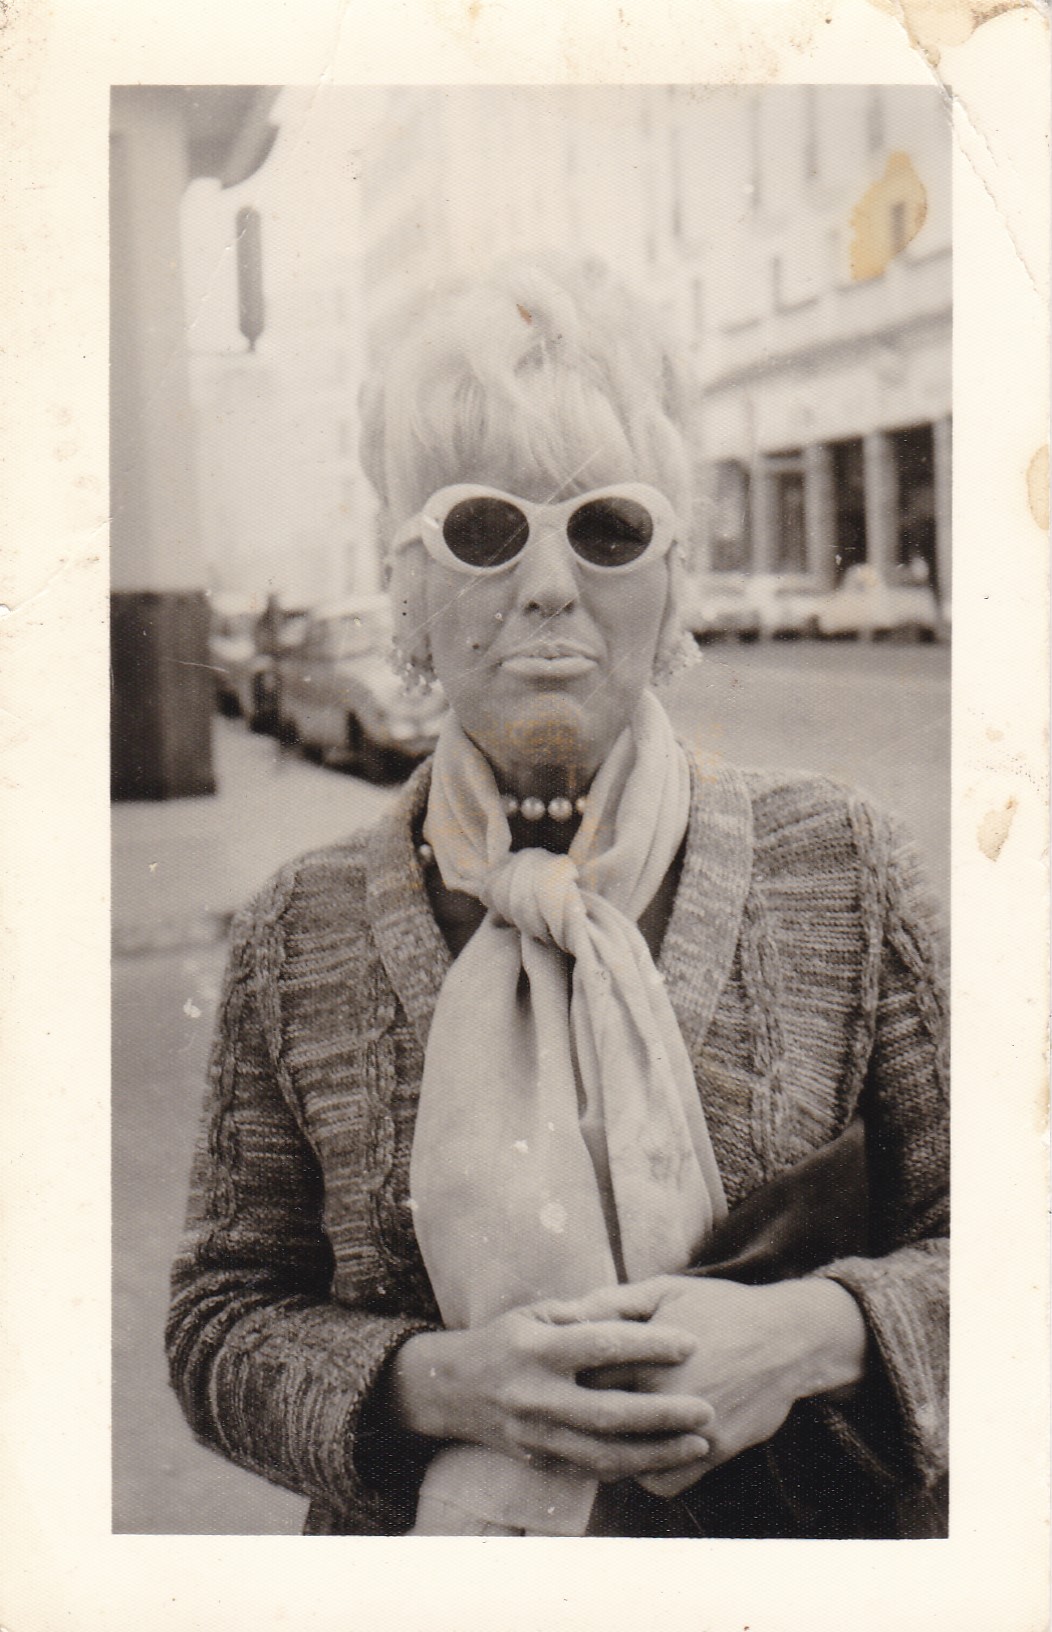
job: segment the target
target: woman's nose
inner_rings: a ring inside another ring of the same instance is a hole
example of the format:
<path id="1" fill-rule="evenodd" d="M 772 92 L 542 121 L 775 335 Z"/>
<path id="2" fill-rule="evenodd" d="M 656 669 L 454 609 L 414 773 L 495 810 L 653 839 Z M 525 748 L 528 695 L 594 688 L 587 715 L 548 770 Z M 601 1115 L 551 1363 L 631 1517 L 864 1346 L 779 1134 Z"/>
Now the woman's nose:
<path id="1" fill-rule="evenodd" d="M 520 610 L 536 609 L 550 615 L 573 604 L 578 598 L 579 590 L 573 552 L 563 530 L 556 527 L 539 527 L 532 533 L 515 570 L 516 600 Z"/>

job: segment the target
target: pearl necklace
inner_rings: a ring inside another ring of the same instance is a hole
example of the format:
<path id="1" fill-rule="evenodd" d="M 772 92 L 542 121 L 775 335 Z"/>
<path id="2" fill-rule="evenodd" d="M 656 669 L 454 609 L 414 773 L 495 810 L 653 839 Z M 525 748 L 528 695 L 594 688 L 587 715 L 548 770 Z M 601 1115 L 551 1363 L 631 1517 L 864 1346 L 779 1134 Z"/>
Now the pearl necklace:
<path id="1" fill-rule="evenodd" d="M 502 796 L 502 807 L 508 820 L 520 815 L 530 823 L 539 821 L 546 815 L 556 822 L 562 823 L 570 820 L 574 814 L 583 815 L 587 806 L 587 795 L 582 795 L 573 802 L 565 796 L 556 796 L 546 803 L 541 797 L 527 796 L 521 802 L 513 795 Z"/>
<path id="2" fill-rule="evenodd" d="M 528 823 L 537 823 L 546 816 L 558 823 L 568 822 L 575 815 L 584 816 L 588 801 L 587 795 L 581 795 L 574 802 L 564 796 L 557 796 L 546 802 L 538 796 L 526 796 L 521 801 L 513 795 L 501 796 L 502 809 L 509 821 L 519 814 Z M 425 841 L 417 845 L 417 854 L 423 866 L 428 866 L 435 860 L 432 846 Z"/>

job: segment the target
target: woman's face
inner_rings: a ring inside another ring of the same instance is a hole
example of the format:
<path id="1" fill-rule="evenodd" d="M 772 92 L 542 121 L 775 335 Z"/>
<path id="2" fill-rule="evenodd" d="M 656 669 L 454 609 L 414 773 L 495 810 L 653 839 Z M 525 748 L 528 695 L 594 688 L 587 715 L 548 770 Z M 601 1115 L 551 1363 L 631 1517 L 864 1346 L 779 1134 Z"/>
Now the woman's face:
<path id="1" fill-rule="evenodd" d="M 474 578 L 426 558 L 424 589 L 426 615 L 434 667 L 461 725 L 496 767 L 512 792 L 535 790 L 538 769 L 561 772 L 570 791 L 586 785 L 628 722 L 650 678 L 670 600 L 669 557 L 655 560 L 624 576 L 584 568 L 560 527 L 539 521 L 515 564 L 499 574 Z M 542 504 L 550 494 L 550 482 L 537 482 L 525 493 L 520 478 L 514 495 Z M 487 485 L 503 485 L 487 476 Z"/>

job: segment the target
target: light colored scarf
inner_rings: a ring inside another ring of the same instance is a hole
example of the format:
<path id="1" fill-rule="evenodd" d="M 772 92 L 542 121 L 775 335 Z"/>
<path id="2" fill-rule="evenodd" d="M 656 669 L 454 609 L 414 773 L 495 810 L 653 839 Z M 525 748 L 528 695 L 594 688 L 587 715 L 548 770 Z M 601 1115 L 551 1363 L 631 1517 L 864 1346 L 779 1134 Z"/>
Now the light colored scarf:
<path id="1" fill-rule="evenodd" d="M 654 897 L 681 845 L 689 815 L 689 768 L 660 702 L 648 691 L 596 777 L 568 856 L 534 848 L 512 853 L 510 829 L 489 764 L 452 716 L 444 725 L 436 753 L 424 832 L 448 888 L 476 896 L 489 911 L 455 962 L 442 985 L 428 1040 L 410 1173 L 416 1235 L 443 1319 L 449 1328 L 473 1327 L 540 1298 L 578 1296 L 601 1286 L 684 1269 L 727 1207 L 688 1053 L 667 993 L 636 921 Z M 584 1533 L 595 1494 L 596 1481 L 570 1467 L 544 1472 L 488 1448 L 457 1443 L 436 1453 L 423 1484 L 414 1533 Z"/>

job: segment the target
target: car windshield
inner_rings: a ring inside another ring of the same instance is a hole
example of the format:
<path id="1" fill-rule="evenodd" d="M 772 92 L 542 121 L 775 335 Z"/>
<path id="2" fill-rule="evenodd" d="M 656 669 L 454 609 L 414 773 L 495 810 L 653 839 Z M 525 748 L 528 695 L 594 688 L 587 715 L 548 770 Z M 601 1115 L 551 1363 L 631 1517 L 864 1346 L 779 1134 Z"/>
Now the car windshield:
<path id="1" fill-rule="evenodd" d="M 308 627 L 309 619 L 306 614 L 289 615 L 282 627 L 278 637 L 279 646 L 283 649 L 292 649 L 302 644 Z"/>
<path id="2" fill-rule="evenodd" d="M 385 647 L 390 640 L 392 628 L 390 616 L 386 612 L 374 610 L 357 614 L 347 615 L 334 623 L 328 644 L 332 655 L 338 658 L 358 656 Z"/>
<path id="3" fill-rule="evenodd" d="M 216 635 L 222 638 L 251 638 L 254 624 L 254 616 L 250 613 L 230 615 L 220 615 L 215 619 L 214 628 Z"/>

